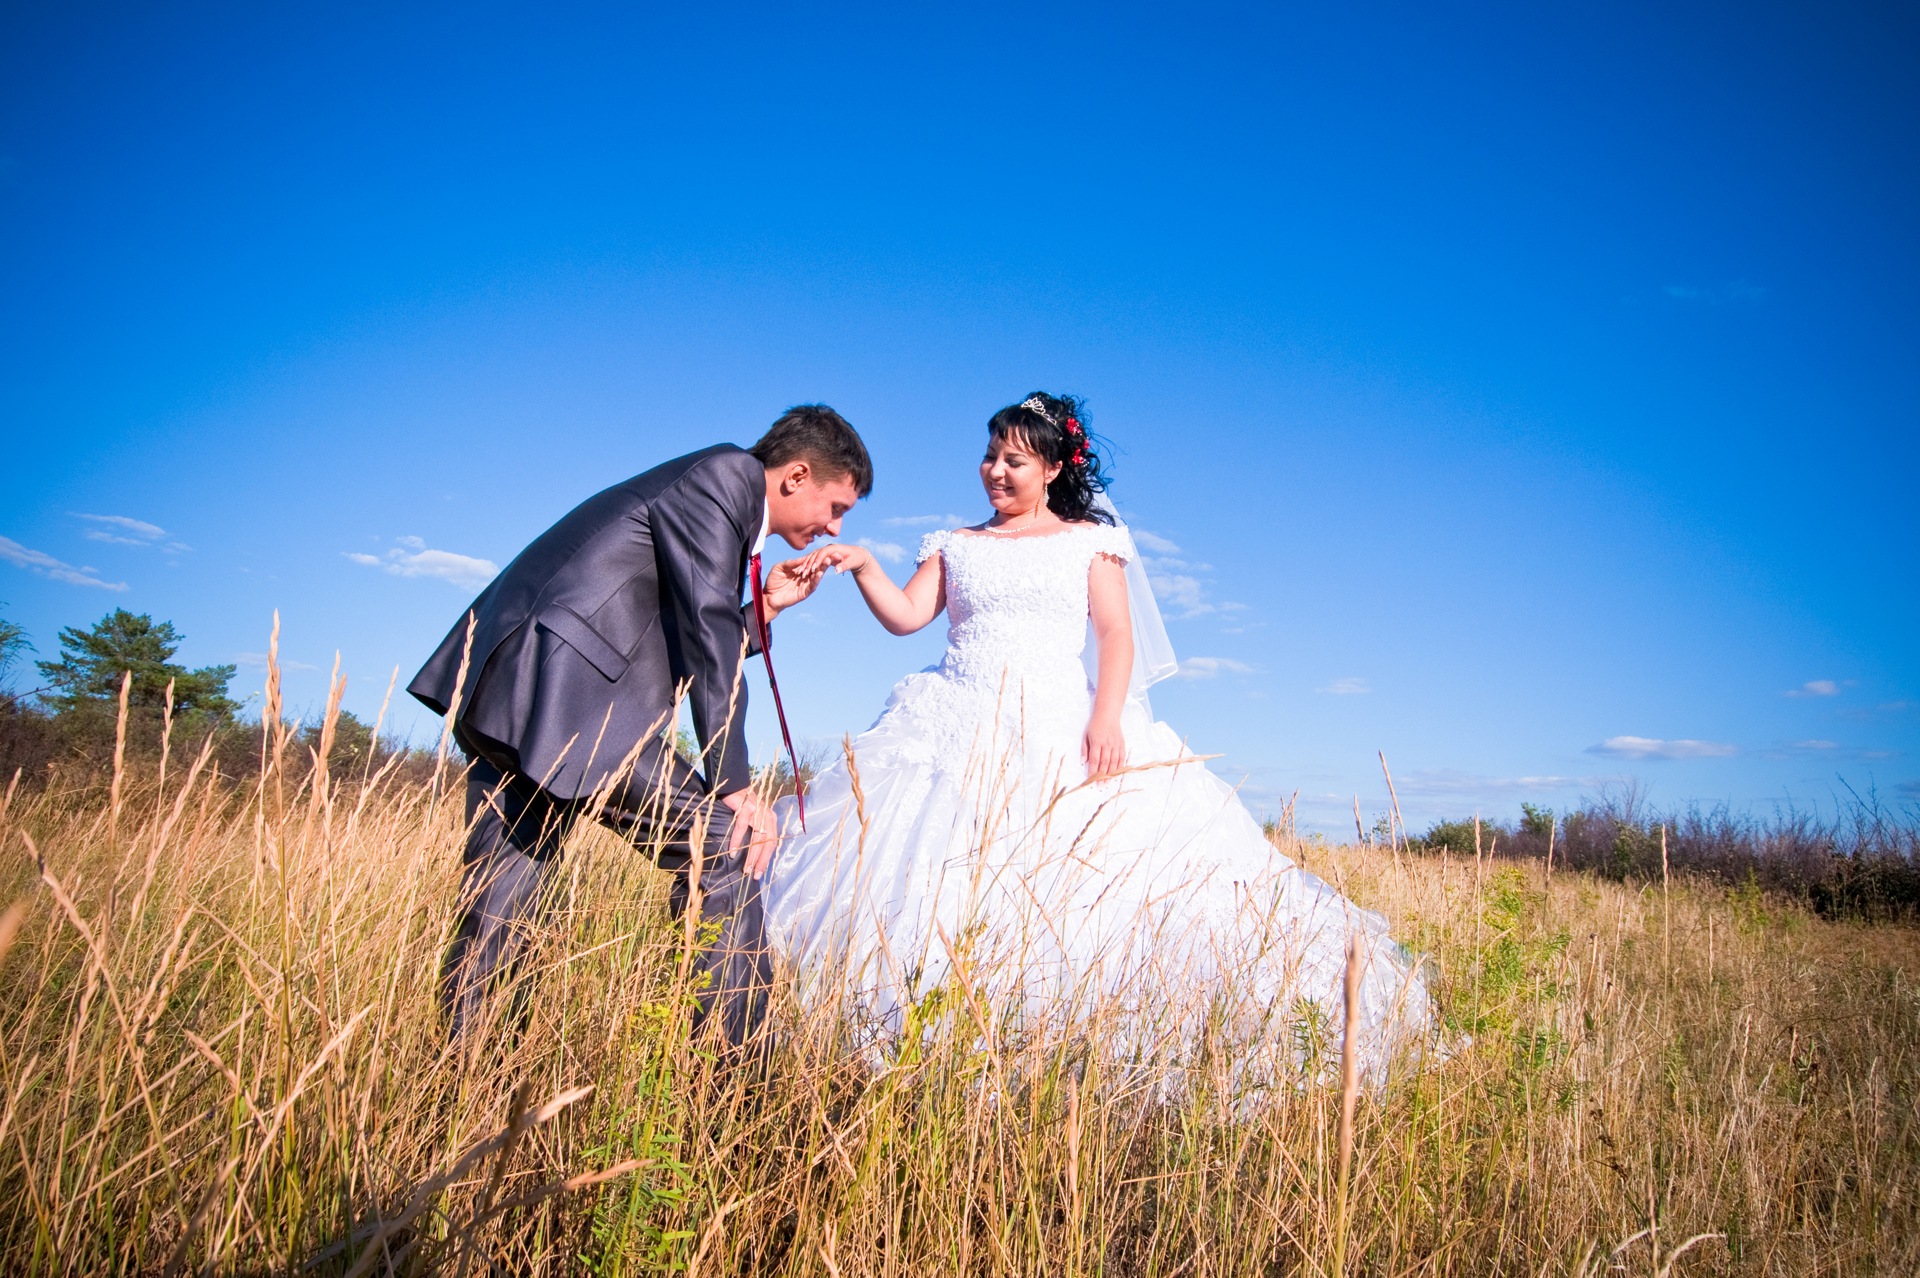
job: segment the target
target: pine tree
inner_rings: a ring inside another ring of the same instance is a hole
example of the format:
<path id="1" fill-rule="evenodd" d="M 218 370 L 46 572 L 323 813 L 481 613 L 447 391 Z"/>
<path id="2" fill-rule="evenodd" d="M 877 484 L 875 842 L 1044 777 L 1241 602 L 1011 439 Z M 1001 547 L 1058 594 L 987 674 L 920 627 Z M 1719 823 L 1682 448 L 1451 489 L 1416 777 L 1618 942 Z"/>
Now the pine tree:
<path id="1" fill-rule="evenodd" d="M 0 687 L 5 687 L 15 661 L 21 652 L 32 649 L 23 626 L 0 615 Z"/>
<path id="2" fill-rule="evenodd" d="M 229 664 L 191 670 L 170 661 L 183 641 L 170 621 L 155 623 L 150 616 L 116 609 L 87 632 L 69 626 L 60 632 L 62 659 L 35 663 L 55 693 L 46 699 L 59 711 L 79 710 L 116 703 L 125 671 L 132 671 L 130 706 L 153 710 L 163 705 L 169 680 L 174 683 L 173 703 L 177 713 L 199 712 L 220 719 L 230 718 L 239 707 L 226 693 L 237 668 Z"/>

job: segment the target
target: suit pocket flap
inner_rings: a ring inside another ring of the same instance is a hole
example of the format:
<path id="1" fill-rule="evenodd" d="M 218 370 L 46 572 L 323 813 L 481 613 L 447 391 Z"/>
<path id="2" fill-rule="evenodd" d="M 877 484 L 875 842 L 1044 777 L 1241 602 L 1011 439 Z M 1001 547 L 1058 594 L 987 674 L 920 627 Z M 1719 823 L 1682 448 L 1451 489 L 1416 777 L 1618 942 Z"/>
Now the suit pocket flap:
<path id="1" fill-rule="evenodd" d="M 540 613 L 537 619 L 539 625 L 557 636 L 582 656 L 610 681 L 618 681 L 628 669 L 629 660 L 601 635 L 582 617 L 561 605 L 555 605 Z"/>

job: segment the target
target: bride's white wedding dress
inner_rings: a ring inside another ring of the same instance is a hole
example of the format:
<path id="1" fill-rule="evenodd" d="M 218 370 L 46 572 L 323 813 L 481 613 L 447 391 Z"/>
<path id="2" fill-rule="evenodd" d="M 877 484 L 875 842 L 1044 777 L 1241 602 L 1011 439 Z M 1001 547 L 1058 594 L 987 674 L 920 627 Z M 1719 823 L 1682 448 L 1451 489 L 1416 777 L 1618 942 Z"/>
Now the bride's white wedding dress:
<path id="1" fill-rule="evenodd" d="M 1125 528 L 1076 523 L 1058 534 L 1021 538 L 939 531 L 925 538 L 919 558 L 943 557 L 950 642 L 941 664 L 900 680 L 879 720 L 809 786 L 805 833 L 789 799 L 781 801 L 783 840 L 765 883 L 768 936 L 808 1001 L 835 998 L 867 1034 L 893 1034 L 942 1003 L 927 996 L 957 979 L 972 998 L 1031 1026 L 1104 1012 L 1107 1037 L 1130 1053 L 1177 1057 L 1205 1025 L 1278 1046 L 1287 1059 L 1337 1060 L 1348 935 L 1362 937 L 1365 968 L 1359 1005 L 1365 1068 L 1376 1071 L 1396 1048 L 1419 1039 L 1431 1017 L 1425 986 L 1379 915 L 1361 909 L 1277 851 L 1231 789 L 1146 711 L 1144 696 L 1128 700 L 1122 719 L 1129 770 L 1115 780 L 1088 783 L 1080 752 L 1093 694 L 1081 655 L 1087 639 L 1089 565 L 1097 554 L 1129 562 L 1137 553 Z M 955 996 L 938 1016 L 964 1015 Z"/>

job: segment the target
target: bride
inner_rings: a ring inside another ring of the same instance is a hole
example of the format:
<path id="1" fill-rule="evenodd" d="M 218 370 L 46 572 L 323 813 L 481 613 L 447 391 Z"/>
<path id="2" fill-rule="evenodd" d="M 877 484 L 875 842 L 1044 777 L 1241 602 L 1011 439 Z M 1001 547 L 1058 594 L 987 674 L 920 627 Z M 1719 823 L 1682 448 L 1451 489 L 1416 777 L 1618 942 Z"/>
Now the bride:
<path id="1" fill-rule="evenodd" d="M 1327 1027 L 1337 1054 L 1349 936 L 1360 938 L 1362 1069 L 1377 1071 L 1424 1032 L 1431 1018 L 1425 986 L 1379 915 L 1361 909 L 1277 851 L 1236 795 L 1151 714 L 1145 689 L 1176 666 L 1132 539 L 1104 495 L 1105 482 L 1077 399 L 1037 394 L 992 416 L 980 476 L 994 516 L 971 528 L 928 534 L 906 587 L 895 586 L 866 548 L 836 544 L 810 554 L 800 570 L 850 572 L 873 614 L 891 634 L 909 635 L 948 613 L 949 643 L 941 664 L 900 680 L 881 715 L 807 790 L 803 830 L 793 798 L 781 801 L 782 841 L 764 884 L 769 938 L 809 1002 L 836 999 L 869 1040 L 928 1023 L 945 985 L 1029 1029 L 1099 1015 L 1110 1039 L 1131 1054 L 1174 1053 L 1209 1025 L 1322 1068 Z M 1082 660 L 1090 628 L 1097 652 L 1092 681 Z"/>

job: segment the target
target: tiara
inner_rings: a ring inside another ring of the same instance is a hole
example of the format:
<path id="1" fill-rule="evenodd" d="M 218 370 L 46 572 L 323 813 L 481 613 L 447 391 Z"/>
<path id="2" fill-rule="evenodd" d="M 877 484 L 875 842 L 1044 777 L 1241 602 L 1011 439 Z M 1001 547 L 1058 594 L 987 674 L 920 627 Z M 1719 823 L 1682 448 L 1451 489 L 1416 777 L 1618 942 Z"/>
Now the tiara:
<path id="1" fill-rule="evenodd" d="M 1058 423 L 1048 411 L 1042 399 L 1036 395 L 1025 400 L 1019 407 L 1024 410 L 1032 412 L 1040 417 L 1050 425 L 1058 426 Z"/>

